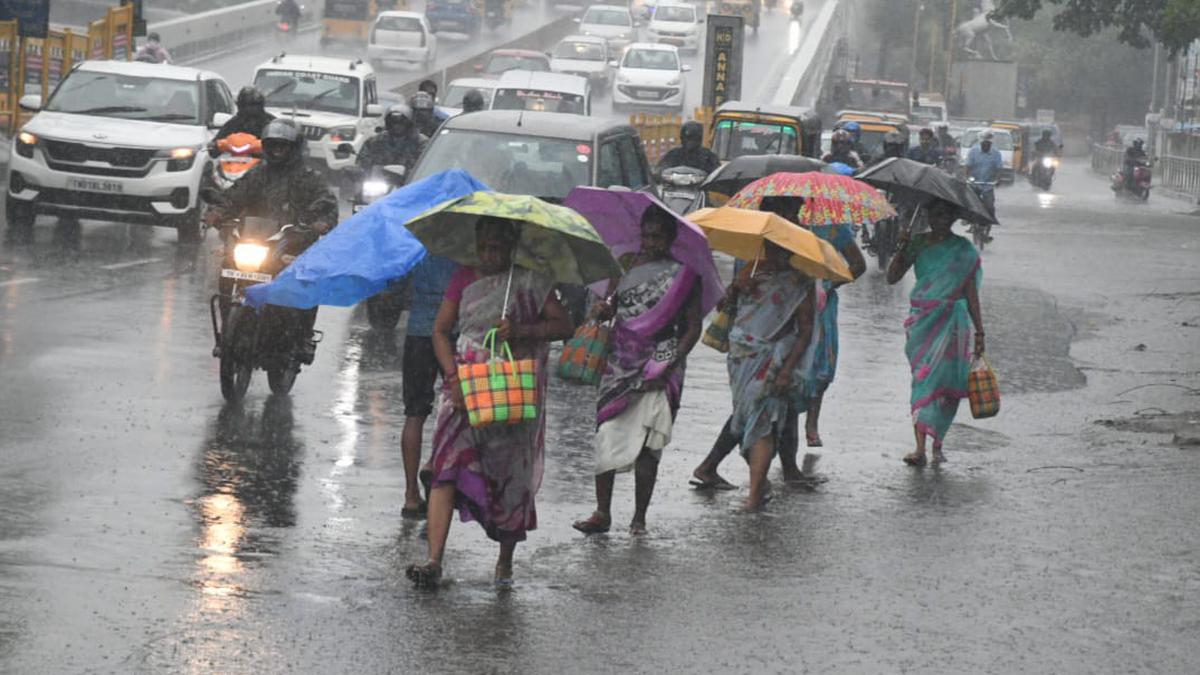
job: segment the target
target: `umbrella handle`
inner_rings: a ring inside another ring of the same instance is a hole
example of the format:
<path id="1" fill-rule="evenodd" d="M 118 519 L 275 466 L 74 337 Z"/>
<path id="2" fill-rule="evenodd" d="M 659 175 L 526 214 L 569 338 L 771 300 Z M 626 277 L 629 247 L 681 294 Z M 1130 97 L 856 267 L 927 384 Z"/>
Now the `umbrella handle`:
<path id="1" fill-rule="evenodd" d="M 510 295 L 515 265 L 510 262 L 510 271 L 508 277 L 502 311 L 501 320 L 502 321 L 506 319 L 507 311 L 507 306 Z"/>
<path id="2" fill-rule="evenodd" d="M 916 219 L 920 211 L 922 204 L 918 203 L 914 209 L 913 214 L 908 224 L 907 231 L 912 232 Z"/>

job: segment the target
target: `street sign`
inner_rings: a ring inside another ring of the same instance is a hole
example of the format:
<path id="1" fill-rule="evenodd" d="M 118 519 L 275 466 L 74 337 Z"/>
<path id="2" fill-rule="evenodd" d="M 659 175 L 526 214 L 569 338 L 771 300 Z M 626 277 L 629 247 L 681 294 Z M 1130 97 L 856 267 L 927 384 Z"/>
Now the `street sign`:
<path id="1" fill-rule="evenodd" d="M 716 15 L 710 13 L 707 17 L 707 44 L 704 76 L 702 106 L 714 109 L 727 101 L 740 99 L 741 93 L 744 33 L 742 16 Z"/>
<path id="2" fill-rule="evenodd" d="M 1040 124 L 1053 124 L 1055 121 L 1055 111 L 1052 109 L 1036 109 L 1036 122 Z"/>
<path id="3" fill-rule="evenodd" d="M 0 4 L 0 21 L 17 19 L 20 37 L 46 38 L 48 34 L 50 7 L 50 0 L 3 0 Z"/>
<path id="4" fill-rule="evenodd" d="M 133 36 L 142 37 L 146 36 L 147 32 L 147 25 L 143 15 L 143 0 L 121 0 L 121 5 L 133 5 Z"/>

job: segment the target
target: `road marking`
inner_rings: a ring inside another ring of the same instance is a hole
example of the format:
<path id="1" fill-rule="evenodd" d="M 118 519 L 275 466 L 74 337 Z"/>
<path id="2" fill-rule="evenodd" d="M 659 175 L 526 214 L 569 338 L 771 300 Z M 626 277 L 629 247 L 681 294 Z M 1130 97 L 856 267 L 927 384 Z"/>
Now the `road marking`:
<path id="1" fill-rule="evenodd" d="M 21 278 L 0 282 L 0 287 L 6 287 L 23 285 L 37 282 L 41 280 L 37 278 Z"/>
<path id="2" fill-rule="evenodd" d="M 100 266 L 100 269 L 109 270 L 109 271 L 122 269 L 149 264 L 160 261 L 160 258 L 146 258 L 148 259 L 143 259 Z"/>

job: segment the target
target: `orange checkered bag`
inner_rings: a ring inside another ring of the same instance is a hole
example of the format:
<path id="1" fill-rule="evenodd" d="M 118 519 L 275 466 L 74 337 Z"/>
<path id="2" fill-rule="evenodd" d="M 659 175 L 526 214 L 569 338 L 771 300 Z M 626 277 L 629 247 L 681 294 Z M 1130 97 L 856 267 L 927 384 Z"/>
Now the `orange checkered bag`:
<path id="1" fill-rule="evenodd" d="M 496 328 L 486 333 L 483 348 L 491 353 L 487 362 L 458 365 L 458 376 L 464 399 L 470 426 L 475 428 L 495 425 L 516 424 L 537 419 L 538 411 L 537 388 L 537 365 L 533 359 L 515 360 L 507 342 L 503 343 L 503 351 L 507 359 L 496 353 Z"/>
<path id="2" fill-rule="evenodd" d="M 980 356 L 973 361 L 968 377 L 968 395 L 971 411 L 974 418 L 978 419 L 989 418 L 997 415 L 1000 408 L 1000 393 L 997 376 L 984 357 Z"/>
<path id="3" fill-rule="evenodd" d="M 598 384 L 605 370 L 608 356 L 610 328 L 608 324 L 604 324 L 594 321 L 589 321 L 580 327 L 575 334 L 564 346 L 556 370 L 558 376 L 563 380 L 590 385 Z"/>

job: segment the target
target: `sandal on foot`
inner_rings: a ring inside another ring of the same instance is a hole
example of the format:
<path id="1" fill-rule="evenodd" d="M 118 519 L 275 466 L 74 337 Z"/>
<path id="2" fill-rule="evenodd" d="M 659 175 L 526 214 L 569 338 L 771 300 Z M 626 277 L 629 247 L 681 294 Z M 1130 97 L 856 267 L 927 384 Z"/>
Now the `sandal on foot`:
<path id="1" fill-rule="evenodd" d="M 711 476 L 705 477 L 697 473 L 693 473 L 693 477 L 688 483 L 698 490 L 710 489 L 724 491 L 736 489 L 736 486 L 714 472 Z"/>
<path id="2" fill-rule="evenodd" d="M 821 438 L 819 434 L 806 434 L 806 441 L 808 447 L 823 447 L 823 443 Z"/>
<path id="3" fill-rule="evenodd" d="M 513 574 L 511 566 L 505 567 L 498 564 L 495 569 L 494 578 L 494 585 L 499 589 L 510 589 L 513 585 Z"/>
<path id="4" fill-rule="evenodd" d="M 934 449 L 932 452 L 931 462 L 930 463 L 934 465 L 937 465 L 948 462 L 948 460 L 944 454 L 940 449 Z"/>
<path id="5" fill-rule="evenodd" d="M 589 518 L 572 523 L 573 528 L 586 535 L 602 533 L 607 533 L 611 526 L 611 517 L 595 511 Z"/>
<path id="6" fill-rule="evenodd" d="M 430 561 L 422 565 L 412 564 L 407 568 L 406 573 L 407 578 L 414 583 L 415 587 L 423 589 L 432 589 L 437 588 L 440 583 L 442 575 L 442 569 L 439 563 Z"/>
<path id="7" fill-rule="evenodd" d="M 646 535 L 648 531 L 645 522 L 631 521 L 629 528 L 629 532 L 631 536 L 642 536 Z"/>
<path id="8" fill-rule="evenodd" d="M 408 520 L 424 520 L 427 514 L 427 502 L 421 502 L 417 507 L 402 507 L 401 512 L 401 518 Z"/>
<path id="9" fill-rule="evenodd" d="M 922 454 L 918 455 L 914 453 L 903 456 L 903 461 L 910 466 L 919 467 L 924 467 L 927 463 L 926 455 Z"/>

